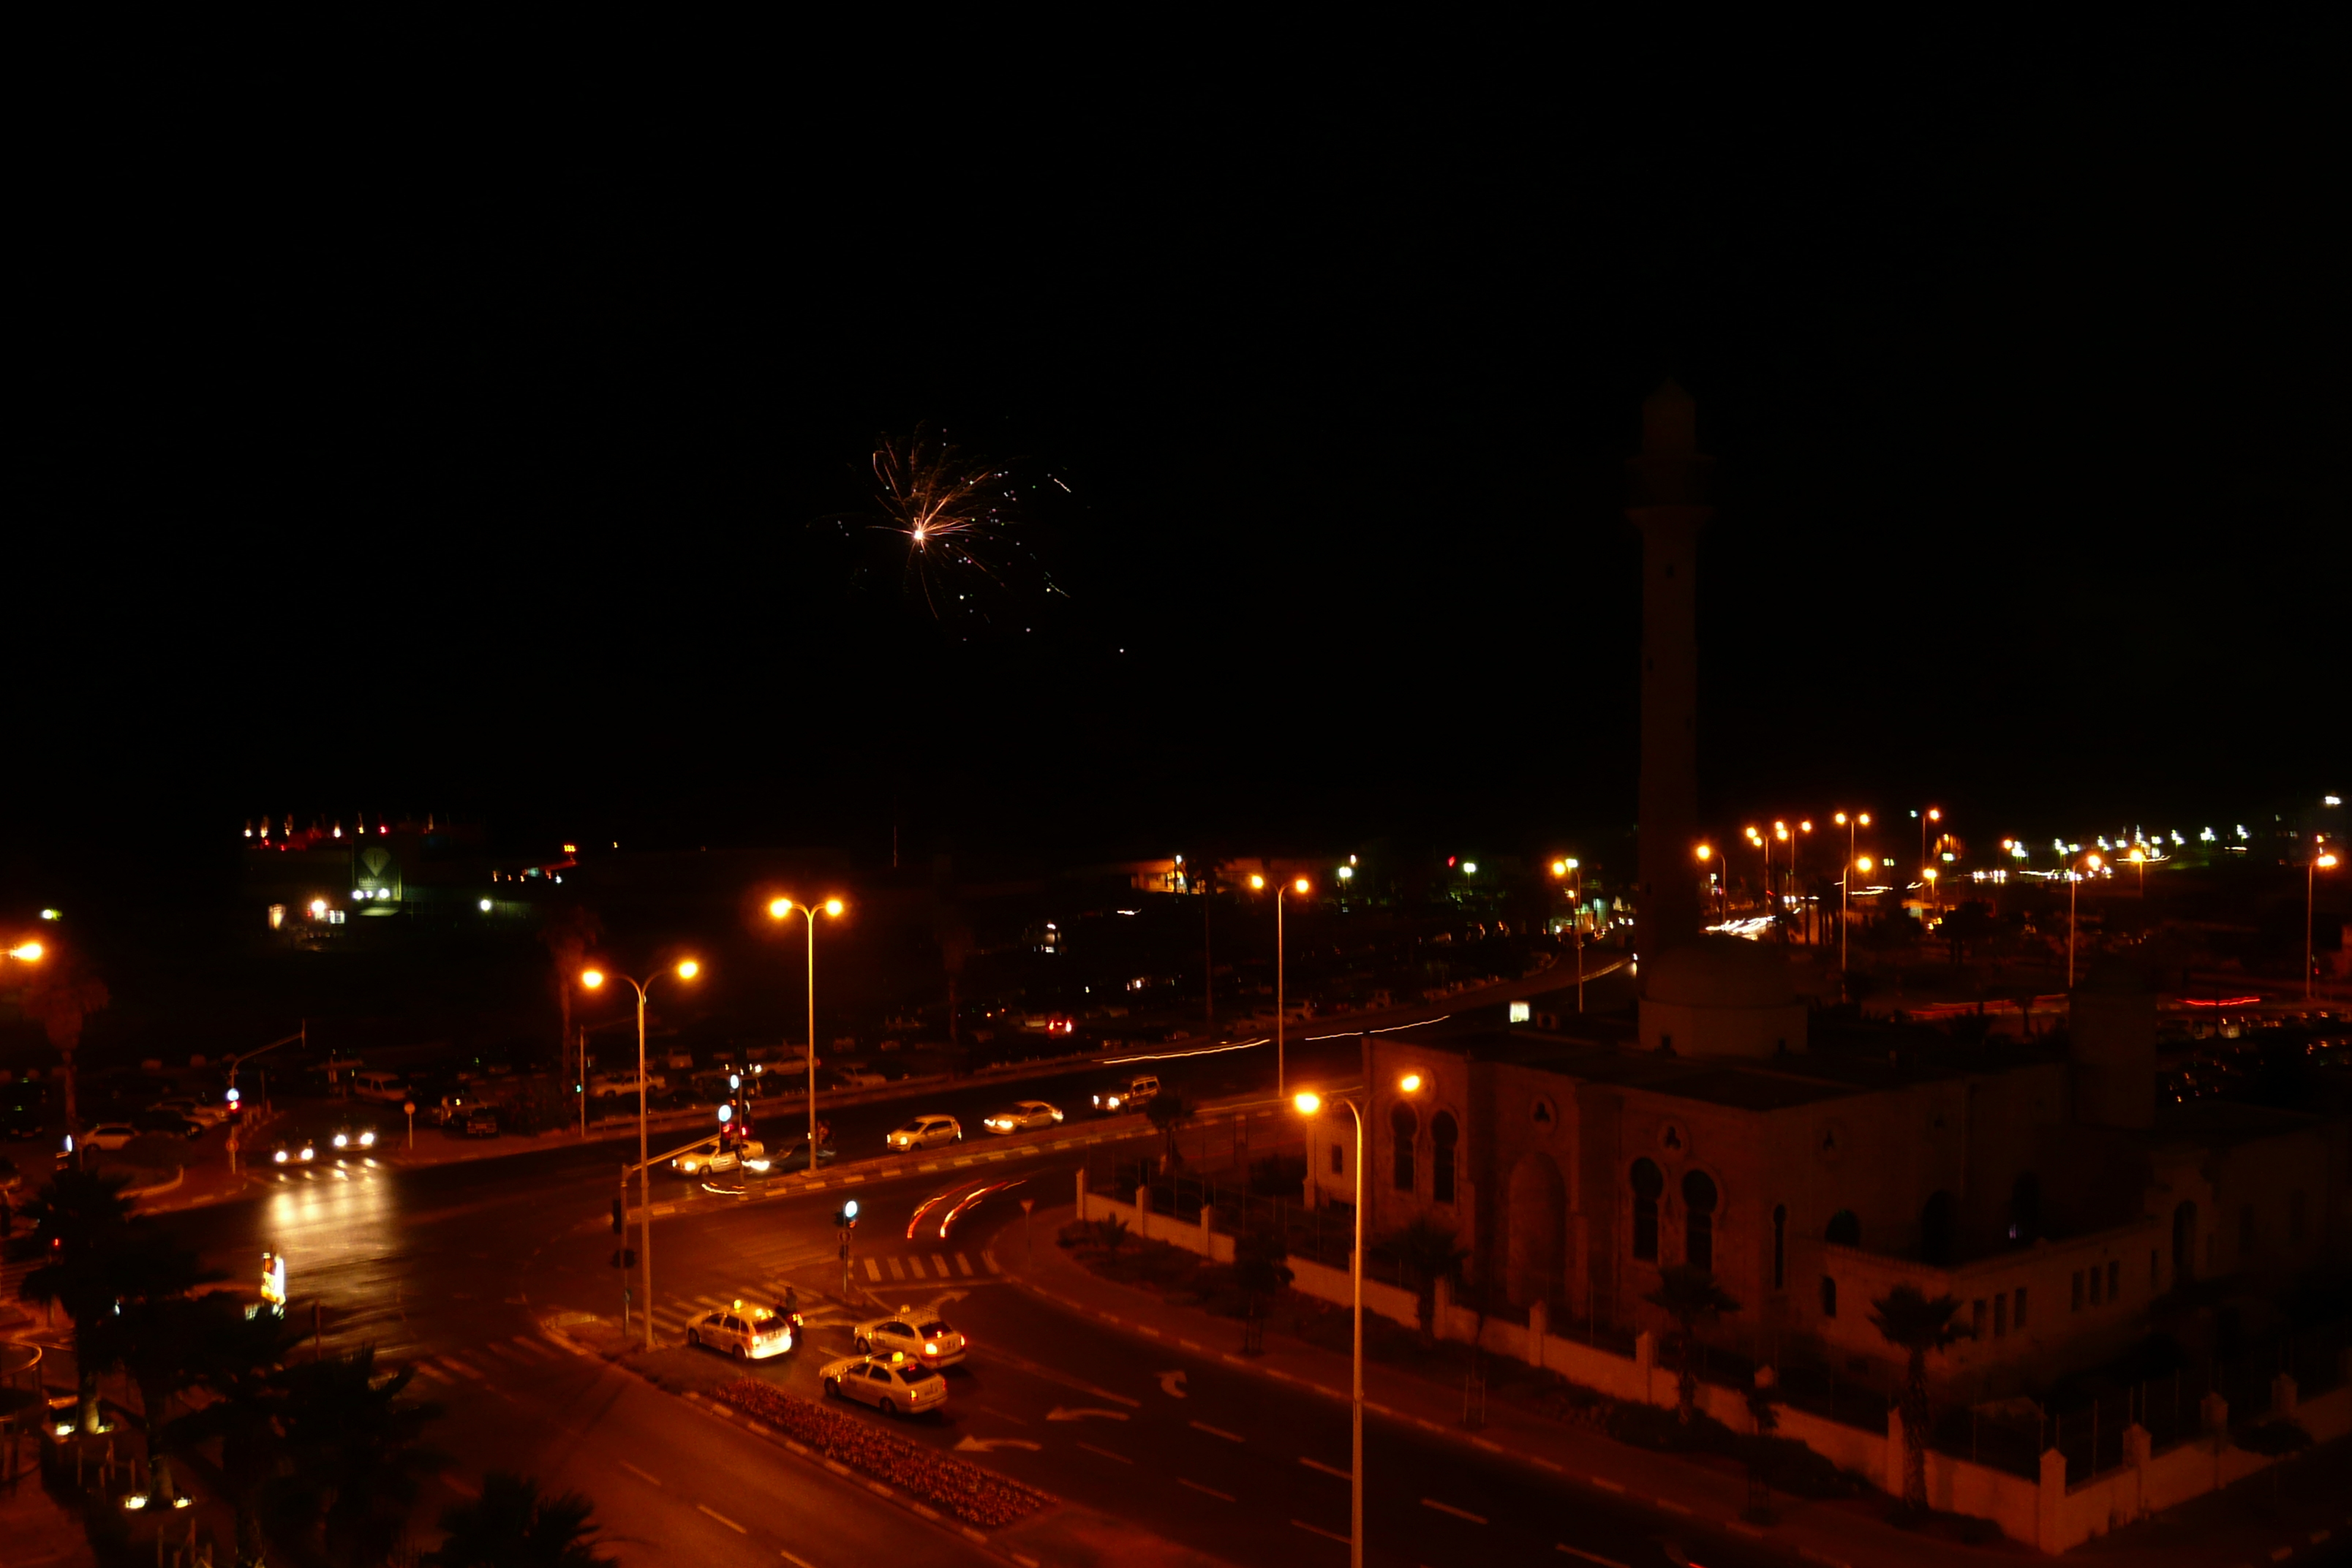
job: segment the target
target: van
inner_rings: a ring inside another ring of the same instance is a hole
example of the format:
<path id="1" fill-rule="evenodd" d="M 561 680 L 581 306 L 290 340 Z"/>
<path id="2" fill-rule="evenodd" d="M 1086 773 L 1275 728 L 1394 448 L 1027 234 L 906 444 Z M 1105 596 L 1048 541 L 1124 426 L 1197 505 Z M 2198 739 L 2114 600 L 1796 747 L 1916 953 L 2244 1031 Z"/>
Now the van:
<path id="1" fill-rule="evenodd" d="M 383 1070 L 363 1070 L 352 1075 L 352 1093 L 355 1098 L 391 1103 L 404 1102 L 410 1096 L 409 1087 L 401 1074 Z"/>

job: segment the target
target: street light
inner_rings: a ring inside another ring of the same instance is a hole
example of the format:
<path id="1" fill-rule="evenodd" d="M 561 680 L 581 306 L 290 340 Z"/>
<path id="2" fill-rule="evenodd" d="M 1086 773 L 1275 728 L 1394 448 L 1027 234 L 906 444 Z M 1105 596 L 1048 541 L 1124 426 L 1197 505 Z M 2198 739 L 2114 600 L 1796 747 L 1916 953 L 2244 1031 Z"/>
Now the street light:
<path id="1" fill-rule="evenodd" d="M 815 1069 L 816 1060 L 815 1047 L 814 938 L 814 920 L 819 910 L 836 919 L 844 913 L 845 904 L 839 898 L 829 899 L 821 906 L 795 905 L 791 899 L 779 897 L 770 903 L 767 910 L 772 919 L 782 922 L 797 908 L 803 916 L 807 928 L 807 994 L 808 1015 L 807 1036 L 807 1099 L 809 1162 L 807 1173 L 814 1179 L 817 1173 L 818 1156 Z"/>
<path id="2" fill-rule="evenodd" d="M 1277 1005 L 1276 1008 L 1277 1094 L 1286 1093 L 1285 1037 L 1285 999 L 1286 995 L 1285 945 L 1283 910 L 1286 895 L 1292 892 L 1304 897 L 1311 890 L 1307 878 L 1299 877 L 1289 883 L 1276 886 L 1277 935 Z M 1266 883 L 1263 875 L 1253 874 L 1250 879 L 1252 889 L 1263 890 Z"/>
<path id="3" fill-rule="evenodd" d="M 647 1120 L 647 1092 L 646 1046 L 647 991 L 652 976 L 642 982 L 625 975 L 615 975 L 634 987 L 637 1000 L 638 1072 L 637 1097 L 639 1100 L 641 1234 L 640 1258 L 646 1349 L 654 1349 L 652 1303 L 650 1228 L 651 1214 Z M 591 967 L 581 973 L 581 984 L 591 991 L 601 987 L 608 976 L 602 971 Z M 676 964 L 673 972 L 682 980 L 693 980 L 700 971 L 698 962 L 688 958 Z"/>
<path id="4" fill-rule="evenodd" d="M 2306 864 L 2306 945 L 2305 973 L 2306 1003 L 2313 998 L 2314 953 L 2313 949 L 2313 916 L 2315 873 L 2317 869 L 2332 868 L 2338 864 L 2338 856 L 2315 845 L 2315 855 Z"/>
<path id="5" fill-rule="evenodd" d="M 1866 812 L 1852 816 L 1842 811 L 1835 814 L 1832 820 L 1836 825 L 1847 826 L 1849 831 L 1849 850 L 1845 865 L 1841 869 L 1841 973 L 1848 968 L 1848 934 L 1851 878 L 1853 868 L 1856 826 L 1869 826 L 1871 818 Z"/>
<path id="6" fill-rule="evenodd" d="M 2075 939 L 2078 886 L 2084 875 L 2070 865 L 2067 871 L 2070 894 L 2068 954 L 2068 988 L 2071 993 L 2075 982 Z M 2102 868 L 2101 857 L 2095 853 L 2085 856 L 2084 863 L 2089 872 L 2095 872 Z"/>
<path id="7" fill-rule="evenodd" d="M 1572 878 L 1572 911 L 1571 927 L 1577 974 L 1578 1010 L 1580 1014 L 1584 1010 L 1581 955 L 1581 930 L 1582 917 L 1580 886 L 1580 861 L 1575 858 L 1565 858 L 1552 862 L 1551 871 L 1555 878 Z"/>
<path id="8" fill-rule="evenodd" d="M 2145 866 L 2148 858 L 2141 846 L 2135 845 L 2126 857 L 2127 860 L 2135 865 L 2137 869 L 2137 891 L 2140 897 L 2144 899 L 2145 893 Z"/>
<path id="9" fill-rule="evenodd" d="M 1350 1568 L 1361 1568 L 1364 1560 L 1363 1343 L 1363 1268 L 1364 1265 L 1366 1121 L 1363 1107 L 1343 1098 L 1336 1100 L 1349 1110 L 1356 1127 L 1354 1236 L 1351 1263 L 1352 1352 L 1351 1356 L 1351 1436 Z M 1327 1101 L 1314 1091 L 1303 1091 L 1293 1099 L 1297 1110 L 1305 1116 L 1317 1116 Z M 1400 1079 L 1396 1088 L 1405 1095 L 1416 1094 L 1424 1086 L 1421 1075 L 1410 1072 Z"/>
<path id="10" fill-rule="evenodd" d="M 1940 809 L 1931 806 L 1920 814 L 1922 825 L 1921 833 L 1921 865 L 1928 865 L 1930 858 L 1927 848 L 1930 825 L 1940 821 Z"/>

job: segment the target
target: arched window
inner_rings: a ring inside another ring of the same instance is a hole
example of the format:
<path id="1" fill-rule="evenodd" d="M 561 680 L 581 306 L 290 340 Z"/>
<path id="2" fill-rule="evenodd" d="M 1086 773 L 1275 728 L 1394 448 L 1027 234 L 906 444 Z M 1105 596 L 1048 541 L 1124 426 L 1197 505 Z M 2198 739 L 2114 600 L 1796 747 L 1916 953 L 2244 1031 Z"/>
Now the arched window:
<path id="1" fill-rule="evenodd" d="M 1635 1160 L 1631 1171 L 1633 1217 L 1633 1257 L 1644 1261 L 1656 1261 L 1659 1249 L 1659 1201 L 1664 1190 L 1663 1173 L 1656 1164 L 1645 1157 Z"/>
<path id="2" fill-rule="evenodd" d="M 1452 1205 L 1455 1200 L 1456 1146 L 1458 1140 L 1458 1124 L 1450 1111 L 1440 1111 L 1432 1120 L 1433 1161 L 1433 1202 Z"/>
<path id="3" fill-rule="evenodd" d="M 1840 1210 L 1830 1219 L 1823 1237 L 1829 1244 L 1858 1248 L 1861 1244 L 1861 1229 L 1858 1217 L 1850 1210 Z"/>
<path id="4" fill-rule="evenodd" d="M 1416 1112 L 1409 1106 L 1398 1105 L 1391 1111 L 1391 1127 L 1393 1141 L 1393 1185 L 1397 1191 L 1410 1193 L 1415 1190 L 1416 1177 L 1414 1145 L 1418 1126 Z"/>
<path id="5" fill-rule="evenodd" d="M 1785 1289 L 1786 1278 L 1786 1248 L 1788 1211 L 1785 1205 L 1776 1205 L 1772 1213 L 1772 1279 L 1774 1290 Z"/>
<path id="6" fill-rule="evenodd" d="M 1825 1275 L 1821 1278 L 1820 1296 L 1822 1315 L 1825 1318 L 1834 1319 L 1838 1314 L 1837 1285 L 1834 1278 Z"/>
<path id="7" fill-rule="evenodd" d="M 1705 1173 L 1696 1170 L 1686 1173 L 1682 1183 L 1682 1193 L 1686 1210 L 1685 1237 L 1685 1260 L 1691 1268 L 1708 1270 L 1712 1269 L 1714 1215 L 1719 1196 L 1716 1184 Z"/>

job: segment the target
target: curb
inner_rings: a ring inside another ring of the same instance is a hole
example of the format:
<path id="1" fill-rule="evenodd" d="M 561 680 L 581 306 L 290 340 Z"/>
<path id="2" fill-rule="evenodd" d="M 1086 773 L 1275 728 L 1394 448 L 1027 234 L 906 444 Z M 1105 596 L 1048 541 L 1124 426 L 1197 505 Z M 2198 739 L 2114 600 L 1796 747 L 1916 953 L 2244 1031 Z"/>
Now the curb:
<path id="1" fill-rule="evenodd" d="M 1682 1502 L 1632 1490 L 1622 1484 L 1600 1476 L 1573 1474 L 1559 1462 L 1516 1449 L 1473 1433 L 1407 1414 L 1369 1396 L 1364 1402 L 1366 1411 L 1496 1458 L 1511 1459 L 1571 1483 L 1591 1488 L 1706 1527 L 1755 1539 L 1770 1539 L 1745 1521 L 1717 1519 Z M 1223 1365 L 1297 1389 L 1318 1394 L 1343 1405 L 1353 1403 L 1350 1393 L 1281 1369 L 1258 1365 L 1236 1353 L 1213 1351 L 1189 1339 L 1175 1338 L 1177 1346 L 1204 1356 L 1214 1354 Z M 1085 1317 L 1108 1324 L 1129 1335 L 1140 1335 L 1164 1344 L 1172 1337 L 1054 1292 L 1016 1271 L 1007 1269 L 1001 1276 L 1024 1291 Z M 1845 1563 L 1798 1546 L 1802 1555 L 1834 1568 L 1850 1568 Z"/>

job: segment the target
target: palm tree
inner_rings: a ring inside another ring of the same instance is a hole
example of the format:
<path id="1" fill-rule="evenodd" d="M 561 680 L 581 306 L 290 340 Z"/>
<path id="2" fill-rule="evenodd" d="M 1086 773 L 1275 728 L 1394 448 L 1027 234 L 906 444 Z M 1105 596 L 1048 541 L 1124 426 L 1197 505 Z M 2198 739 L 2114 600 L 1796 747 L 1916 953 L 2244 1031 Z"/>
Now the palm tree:
<path id="1" fill-rule="evenodd" d="M 1696 1327 L 1739 1310 L 1741 1304 L 1717 1285 L 1710 1270 L 1687 1264 L 1675 1264 L 1662 1268 L 1659 1288 L 1645 1293 L 1643 1300 L 1673 1317 L 1678 1327 L 1679 1349 L 1678 1392 L 1678 1422 L 1687 1425 L 1695 1412 L 1696 1381 L 1692 1363 Z"/>
<path id="2" fill-rule="evenodd" d="M 542 1495 L 533 1480 L 504 1471 L 485 1474 L 479 1500 L 452 1504 L 442 1512 L 439 1524 L 448 1533 L 443 1544 L 423 1559 L 432 1568 L 610 1568 L 611 1561 L 596 1552 L 598 1527 L 592 1521 L 593 1505 L 578 1492 Z"/>
<path id="3" fill-rule="evenodd" d="M 63 1306 L 72 1321 L 79 1399 L 79 1424 L 85 1433 L 99 1428 L 97 1375 L 109 1360 L 100 1324 L 111 1312 L 119 1294 L 118 1284 L 134 1244 L 131 1205 L 121 1195 L 127 1179 L 69 1168 L 59 1172 L 24 1209 L 34 1224 L 34 1239 L 45 1262 L 24 1277 L 19 1294 L 25 1300 Z"/>
<path id="4" fill-rule="evenodd" d="M 1269 1227 L 1255 1227 L 1237 1238 L 1233 1266 L 1234 1280 L 1244 1295 L 1246 1316 L 1256 1318 L 1260 1301 L 1290 1285 L 1296 1276 L 1286 1263 L 1286 1245 L 1282 1234 Z"/>
<path id="5" fill-rule="evenodd" d="M 64 1111 L 68 1133 L 78 1140 L 80 1130 L 78 1116 L 74 1059 L 89 1014 L 104 1009 L 110 1000 L 107 986 L 69 952 L 58 950 L 33 968 L 32 977 L 18 994 L 18 1005 L 25 1017 L 40 1023 L 50 1044 L 58 1050 L 62 1062 Z"/>
<path id="6" fill-rule="evenodd" d="M 1381 1243 L 1381 1250 L 1396 1261 L 1414 1283 L 1420 1331 L 1424 1343 L 1434 1339 L 1435 1289 L 1440 1279 L 1458 1287 L 1469 1252 L 1458 1244 L 1458 1232 L 1423 1215 L 1417 1215 Z"/>
<path id="7" fill-rule="evenodd" d="M 284 1395 L 277 1412 L 284 1460 L 264 1525 L 289 1558 L 322 1557 L 342 1568 L 373 1568 L 388 1561 L 399 1545 L 424 1476 L 439 1470 L 443 1459 L 421 1442 L 424 1426 L 440 1413 L 437 1405 L 404 1400 L 414 1369 L 379 1376 L 371 1345 L 352 1353 L 284 1368 L 276 1380 Z"/>
<path id="8" fill-rule="evenodd" d="M 1929 1422 L 1926 1357 L 1932 1352 L 1939 1352 L 1972 1333 L 1957 1317 L 1961 1301 L 1948 1293 L 1931 1300 L 1907 1281 L 1872 1303 L 1871 1321 L 1887 1342 L 1906 1352 L 1906 1384 L 1901 1405 L 1906 1447 L 1905 1502 L 1915 1510 L 1927 1508 L 1926 1458 Z"/>
<path id="9" fill-rule="evenodd" d="M 562 1021 L 558 1064 L 567 1061 L 574 1045 L 572 1020 L 572 990 L 584 959 L 603 934 L 599 918 L 583 905 L 574 903 L 549 910 L 538 935 L 550 954 Z M 585 1076 L 584 1061 L 581 1066 L 582 1081 Z"/>
<path id="10" fill-rule="evenodd" d="M 260 1563 L 264 1552 L 263 1514 L 268 1489 L 281 1463 L 281 1436 L 278 1422 L 283 1394 L 277 1382 L 282 1362 L 301 1336 L 274 1313 L 248 1316 L 226 1304 L 199 1321 L 202 1335 L 190 1349 L 199 1384 L 213 1396 L 210 1402 L 168 1424 L 163 1441 L 204 1479 L 210 1492 L 229 1501 L 234 1511 L 236 1563 Z M 200 1446 L 217 1439 L 217 1459 L 205 1454 Z"/>
<path id="11" fill-rule="evenodd" d="M 89 1339 L 94 1367 L 122 1365 L 139 1387 L 156 1496 L 168 1502 L 173 1494 L 172 1472 L 163 1436 L 172 1397 L 198 1380 L 211 1327 L 206 1319 L 238 1307 L 226 1296 L 199 1300 L 189 1294 L 196 1286 L 222 1277 L 203 1268 L 194 1255 L 134 1223 L 127 1234 L 137 1239 L 121 1250 L 112 1269 L 113 1303 L 96 1319 Z"/>
<path id="12" fill-rule="evenodd" d="M 1146 1102 L 1145 1112 L 1151 1124 L 1163 1137 L 1166 1152 L 1166 1163 L 1171 1169 L 1181 1162 L 1175 1144 L 1178 1129 L 1193 1116 L 1194 1107 L 1178 1091 L 1163 1087 Z"/>

